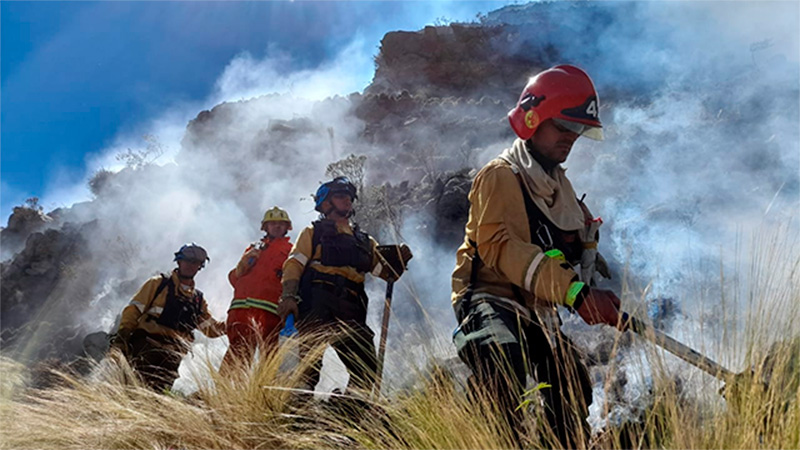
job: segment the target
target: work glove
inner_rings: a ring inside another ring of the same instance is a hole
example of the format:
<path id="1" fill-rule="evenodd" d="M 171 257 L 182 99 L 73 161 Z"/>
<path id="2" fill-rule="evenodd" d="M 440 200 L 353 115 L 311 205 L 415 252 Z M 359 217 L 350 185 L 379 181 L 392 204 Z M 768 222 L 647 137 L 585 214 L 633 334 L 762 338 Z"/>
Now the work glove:
<path id="1" fill-rule="evenodd" d="M 289 314 L 294 314 L 295 319 L 299 317 L 298 305 L 301 300 L 298 294 L 299 288 L 299 280 L 285 280 L 282 284 L 282 292 L 277 311 L 277 315 L 281 318 L 281 322 L 285 324 L 286 319 Z"/>
<path id="2" fill-rule="evenodd" d="M 279 300 L 279 304 L 277 309 L 277 313 L 280 318 L 282 323 L 285 324 L 286 319 L 290 314 L 294 314 L 295 318 L 299 316 L 298 303 L 299 298 L 295 296 L 284 296 Z"/>
<path id="3" fill-rule="evenodd" d="M 378 246 L 377 250 L 380 254 L 382 267 L 379 277 L 385 279 L 398 279 L 404 272 L 407 266 L 408 261 L 414 257 L 409 247 L 404 243 L 399 245 L 386 245 Z"/>
<path id="4" fill-rule="evenodd" d="M 110 345 L 110 349 L 116 349 L 126 357 L 129 353 L 129 345 L 130 331 L 121 329 L 115 334 L 111 338 L 109 343 Z"/>
<path id="5" fill-rule="evenodd" d="M 260 255 L 261 251 L 259 248 L 253 248 L 245 253 L 240 260 L 236 267 L 236 274 L 237 278 L 245 274 L 254 266 Z"/>
<path id="6" fill-rule="evenodd" d="M 203 322 L 207 325 L 203 327 L 198 327 L 198 330 L 208 337 L 211 338 L 219 337 L 227 334 L 227 321 L 214 320 L 213 317 L 211 322 Z"/>
<path id="7" fill-rule="evenodd" d="M 580 295 L 580 297 L 576 303 L 580 303 L 575 307 L 576 311 L 588 325 L 605 324 L 616 327 L 621 326 L 620 313 L 621 303 L 619 299 L 612 291 L 608 290 L 587 287 Z"/>
<path id="8" fill-rule="evenodd" d="M 602 255 L 603 254 L 598 253 L 596 259 L 595 266 L 595 270 L 606 279 L 611 279 L 612 277 L 608 264 L 606 260 Z"/>

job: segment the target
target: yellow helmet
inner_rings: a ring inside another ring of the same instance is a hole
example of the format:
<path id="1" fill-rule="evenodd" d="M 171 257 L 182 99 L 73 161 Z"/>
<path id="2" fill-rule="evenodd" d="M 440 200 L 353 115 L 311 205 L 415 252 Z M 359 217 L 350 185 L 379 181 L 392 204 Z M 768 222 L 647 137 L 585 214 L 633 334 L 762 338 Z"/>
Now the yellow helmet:
<path id="1" fill-rule="evenodd" d="M 265 212 L 262 221 L 262 226 L 267 222 L 281 221 L 289 223 L 289 230 L 292 230 L 291 220 L 287 212 L 279 207 L 275 206 Z"/>

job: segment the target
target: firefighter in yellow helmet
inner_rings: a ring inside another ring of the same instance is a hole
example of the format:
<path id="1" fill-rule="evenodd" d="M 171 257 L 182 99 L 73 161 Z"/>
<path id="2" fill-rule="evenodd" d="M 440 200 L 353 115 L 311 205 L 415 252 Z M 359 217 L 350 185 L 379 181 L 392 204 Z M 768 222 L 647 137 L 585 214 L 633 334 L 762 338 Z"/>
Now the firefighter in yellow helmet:
<path id="1" fill-rule="evenodd" d="M 292 247 L 286 232 L 292 229 L 291 219 L 286 211 L 276 206 L 265 212 L 261 224 L 261 230 L 267 232 L 261 240 L 248 246 L 236 267 L 229 274 L 229 280 L 234 289 L 234 297 L 228 312 L 227 329 L 230 345 L 219 370 L 225 373 L 237 359 L 244 364 L 250 363 L 259 344 L 261 357 L 265 356 L 277 347 L 281 320 L 277 314 L 278 305 L 282 290 L 281 284 L 282 268 Z"/>
<path id="2" fill-rule="evenodd" d="M 112 346 L 122 352 L 134 369 L 150 387 L 160 392 L 170 388 L 178 376 L 178 368 L 183 357 L 188 351 L 193 339 L 193 331 L 197 329 L 209 337 L 219 337 L 225 333 L 225 324 L 214 319 L 208 311 L 208 306 L 202 292 L 195 288 L 194 277 L 210 259 L 205 249 L 193 242 L 183 246 L 173 255 L 178 267 L 169 274 L 163 274 L 150 278 L 140 289 L 122 312 L 119 328 L 111 342 Z"/>
<path id="3" fill-rule="evenodd" d="M 540 391 L 546 404 L 545 415 L 562 446 L 570 448 L 588 446 L 588 429 L 586 419 L 592 398 L 591 384 L 587 370 L 569 339 L 561 331 L 556 306 L 562 305 L 576 312 L 589 324 L 601 323 L 618 326 L 620 301 L 612 292 L 591 287 L 598 265 L 597 240 L 601 220 L 593 218 L 585 204 L 577 198 L 561 164 L 565 162 L 576 140 L 581 136 L 602 140 L 598 98 L 592 81 L 584 71 L 572 65 L 559 65 L 530 78 L 515 108 L 509 112 L 509 123 L 519 139 L 477 174 L 469 194 L 470 208 L 464 241 L 457 253 L 457 264 L 452 277 L 452 301 L 459 325 L 453 337 L 460 357 L 472 369 L 474 382 L 487 389 L 500 404 L 512 429 L 516 431 L 518 417 L 515 410 L 521 401 L 527 375 L 551 386 Z"/>

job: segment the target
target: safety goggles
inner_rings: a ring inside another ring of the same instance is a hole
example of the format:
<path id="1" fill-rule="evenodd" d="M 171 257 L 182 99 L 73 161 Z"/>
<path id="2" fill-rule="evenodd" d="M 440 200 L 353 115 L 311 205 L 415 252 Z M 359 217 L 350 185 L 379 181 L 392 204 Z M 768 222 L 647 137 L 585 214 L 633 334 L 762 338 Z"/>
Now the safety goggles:
<path id="1" fill-rule="evenodd" d="M 553 118 L 552 120 L 558 129 L 563 132 L 568 131 L 573 132 L 579 135 L 588 137 L 588 138 L 596 140 L 603 140 L 603 134 L 601 128 L 583 124 L 558 118 Z"/>

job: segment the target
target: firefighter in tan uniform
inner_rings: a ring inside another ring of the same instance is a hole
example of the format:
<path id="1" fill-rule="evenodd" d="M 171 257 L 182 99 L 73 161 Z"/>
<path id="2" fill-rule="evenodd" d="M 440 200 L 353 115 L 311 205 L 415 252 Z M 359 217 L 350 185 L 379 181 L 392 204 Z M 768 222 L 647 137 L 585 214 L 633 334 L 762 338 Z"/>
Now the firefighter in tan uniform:
<path id="1" fill-rule="evenodd" d="M 509 112 L 509 121 L 519 139 L 477 174 L 469 195 L 471 205 L 463 243 L 457 252 L 457 264 L 452 277 L 452 300 L 459 326 L 453 337 L 460 357 L 473 370 L 473 382 L 486 388 L 499 403 L 512 429 L 516 433 L 519 418 L 514 410 L 521 403 L 527 375 L 552 387 L 542 389 L 547 420 L 563 446 L 569 448 L 588 445 L 588 426 L 585 420 L 592 395 L 588 372 L 568 338 L 561 333 L 556 306 L 563 305 L 576 312 L 589 324 L 601 323 L 618 326 L 620 301 L 612 292 L 591 287 L 596 270 L 608 277 L 607 269 L 596 251 L 600 219 L 594 219 L 574 191 L 561 166 L 579 136 L 602 140 L 597 94 L 588 75 L 576 66 L 562 65 L 547 70 L 530 79 L 515 108 Z"/>
<path id="2" fill-rule="evenodd" d="M 401 264 L 386 263 L 387 259 L 379 253 L 376 241 L 349 221 L 354 211 L 351 203 L 357 198 L 356 187 L 346 177 L 339 177 L 320 186 L 315 196 L 316 208 L 323 216 L 301 232 L 284 265 L 282 282 L 283 292 L 277 313 L 284 319 L 291 313 L 296 314 L 298 331 L 301 336 L 322 332 L 328 338 L 350 374 L 349 386 L 357 388 L 362 394 L 371 390 L 376 378 L 377 362 L 374 341 L 374 333 L 366 323 L 368 299 L 364 290 L 365 273 L 370 273 L 385 280 L 398 278 L 402 273 L 406 263 L 412 256 L 406 245 L 398 246 Z M 322 361 L 322 355 L 305 375 L 308 390 L 313 390 L 319 380 Z"/>
<path id="3" fill-rule="evenodd" d="M 209 259 L 205 250 L 192 242 L 183 246 L 174 256 L 178 266 L 170 275 L 162 274 L 149 279 L 140 289 L 122 312 L 119 328 L 112 340 L 112 346 L 122 352 L 136 372 L 140 375 L 147 385 L 160 392 L 170 388 L 178 376 L 178 368 L 183 357 L 188 351 L 193 338 L 195 328 L 211 338 L 225 335 L 225 324 L 214 319 L 209 312 L 201 291 L 195 288 L 194 277 Z"/>

